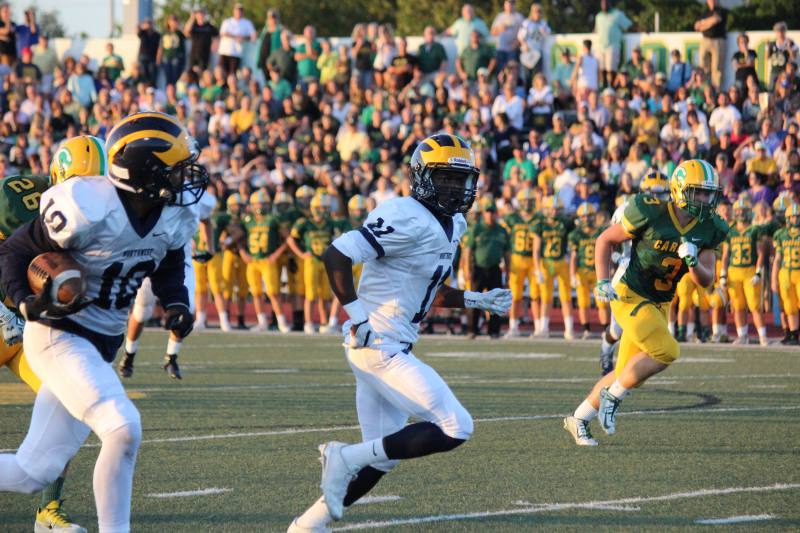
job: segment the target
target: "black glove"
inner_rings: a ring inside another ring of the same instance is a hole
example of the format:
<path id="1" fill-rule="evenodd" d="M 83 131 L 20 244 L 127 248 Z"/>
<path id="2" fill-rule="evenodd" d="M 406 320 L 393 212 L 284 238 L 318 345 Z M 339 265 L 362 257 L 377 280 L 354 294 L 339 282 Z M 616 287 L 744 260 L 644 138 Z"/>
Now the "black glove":
<path id="1" fill-rule="evenodd" d="M 201 253 L 194 254 L 192 257 L 193 260 L 199 263 L 204 264 L 211 260 L 214 256 L 208 252 L 199 252 Z"/>
<path id="2" fill-rule="evenodd" d="M 57 320 L 78 312 L 91 304 L 93 300 L 84 296 L 77 296 L 71 303 L 63 304 L 52 300 L 51 296 L 52 286 L 52 279 L 48 278 L 44 285 L 40 294 L 36 295 L 30 295 L 23 300 L 20 305 L 20 310 L 26 320 L 35 322 L 40 319 L 50 319 Z"/>
<path id="3" fill-rule="evenodd" d="M 299 269 L 296 259 L 294 257 L 290 257 L 288 261 L 287 265 L 289 273 L 297 273 Z"/>
<path id="4" fill-rule="evenodd" d="M 168 305 L 165 312 L 164 328 L 174 333 L 182 339 L 187 337 L 193 329 L 194 317 L 187 306 L 181 303 Z"/>

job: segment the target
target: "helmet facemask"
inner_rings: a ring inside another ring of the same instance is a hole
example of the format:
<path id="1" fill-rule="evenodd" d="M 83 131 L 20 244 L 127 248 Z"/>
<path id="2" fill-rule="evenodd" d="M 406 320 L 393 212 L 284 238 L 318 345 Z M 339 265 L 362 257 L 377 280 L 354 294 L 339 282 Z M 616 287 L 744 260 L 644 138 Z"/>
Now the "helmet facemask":
<path id="1" fill-rule="evenodd" d="M 209 182 L 209 176 L 205 167 L 196 162 L 196 157 L 180 163 L 165 172 L 164 181 L 169 185 L 160 189 L 158 194 L 160 198 L 167 198 L 167 204 L 183 207 L 193 205 L 198 202 L 204 193 Z"/>
<path id="2" fill-rule="evenodd" d="M 705 221 L 710 218 L 715 214 L 717 206 L 721 198 L 721 190 L 716 187 L 709 187 L 694 185 L 688 185 L 684 191 L 685 205 L 684 209 L 691 215 Z"/>
<path id="3" fill-rule="evenodd" d="M 451 216 L 457 213 L 467 213 L 474 202 L 476 196 L 478 173 L 476 168 L 466 166 L 462 167 L 452 165 L 442 166 L 430 165 L 420 171 L 414 172 L 413 189 L 414 196 L 420 201 L 439 213 Z"/>

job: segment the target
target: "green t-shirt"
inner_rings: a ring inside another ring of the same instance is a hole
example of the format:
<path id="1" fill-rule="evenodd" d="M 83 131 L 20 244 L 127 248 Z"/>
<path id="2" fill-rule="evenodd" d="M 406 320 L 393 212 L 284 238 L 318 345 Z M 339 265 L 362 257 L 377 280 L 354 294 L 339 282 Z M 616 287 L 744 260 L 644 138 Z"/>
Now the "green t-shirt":
<path id="1" fill-rule="evenodd" d="M 0 240 L 7 238 L 14 230 L 38 216 L 41 194 L 50 187 L 50 179 L 46 176 L 10 176 L 0 180 Z"/>
<path id="2" fill-rule="evenodd" d="M 532 181 L 536 179 L 538 175 L 538 171 L 530 160 L 524 159 L 520 162 L 513 158 L 507 161 L 504 167 L 503 176 L 503 180 L 508 180 L 511 174 L 511 170 L 515 167 L 520 167 L 520 179 L 523 181 Z"/>
<path id="3" fill-rule="evenodd" d="M 695 219 L 682 229 L 677 221 L 672 202 L 666 203 L 649 196 L 638 194 L 627 204 L 622 219 L 622 225 L 633 237 L 630 262 L 622 278 L 622 282 L 632 289 L 635 293 L 656 303 L 671 302 L 678 282 L 689 269 L 677 253 L 682 240 L 686 240 L 696 245 L 699 250 L 709 249 L 716 251 L 727 236 L 729 227 L 726 222 L 716 215 L 703 221 Z"/>
<path id="4" fill-rule="evenodd" d="M 107 70 L 109 80 L 114 81 L 120 76 L 124 69 L 124 63 L 122 57 L 116 54 L 112 54 L 105 57 L 102 61 L 101 66 Z"/>
<path id="5" fill-rule="evenodd" d="M 510 249 L 510 242 L 508 234 L 504 227 L 498 223 L 491 225 L 486 224 L 482 219 L 473 226 L 467 237 L 467 241 L 466 246 L 473 250 L 475 265 L 481 268 L 489 268 L 498 266 L 505 255 Z"/>
<path id="6" fill-rule="evenodd" d="M 603 230 L 599 228 L 588 228 L 578 227 L 569 234 L 568 239 L 570 247 L 577 255 L 577 267 L 585 269 L 594 269 L 595 265 L 595 244 L 599 236 Z"/>
<path id="7" fill-rule="evenodd" d="M 774 236 L 775 246 L 781 253 L 781 269 L 792 271 L 796 271 L 800 270 L 800 228 L 794 227 L 786 227 L 778 230 Z"/>
<path id="8" fill-rule="evenodd" d="M 566 131 L 558 133 L 553 130 L 550 130 L 544 134 L 544 140 L 550 148 L 552 152 L 559 150 L 562 146 Z"/>
<path id="9" fill-rule="evenodd" d="M 734 267 L 751 267 L 757 265 L 757 245 L 765 230 L 764 226 L 749 226 L 741 233 L 734 224 L 730 229 L 726 241 L 730 249 L 729 266 Z"/>
<path id="10" fill-rule="evenodd" d="M 510 236 L 510 245 L 512 254 L 528 257 L 532 257 L 533 239 L 533 228 L 538 223 L 540 216 L 533 214 L 527 220 L 519 212 L 514 212 L 503 218 L 502 224 Z"/>
<path id="11" fill-rule="evenodd" d="M 244 226 L 247 232 L 248 253 L 255 259 L 262 259 L 266 258 L 278 249 L 280 239 L 278 222 L 275 216 L 271 215 L 256 216 L 250 215 L 245 218 L 244 222 Z"/>
<path id="12" fill-rule="evenodd" d="M 307 56 L 305 59 L 300 60 L 297 64 L 298 78 L 301 79 L 312 78 L 319 79 L 320 75 L 320 72 L 317 66 L 317 60 Z M 318 56 L 321 54 L 321 47 L 318 41 L 315 39 L 312 45 Z M 305 54 L 306 52 L 306 44 L 302 43 L 297 48 L 297 52 Z"/>
<path id="13" fill-rule="evenodd" d="M 488 67 L 494 56 L 492 49 L 481 43 L 478 48 L 466 47 L 460 56 L 462 68 L 466 72 L 468 79 L 473 80 L 477 79 L 477 70 L 482 67 Z"/>
<path id="14" fill-rule="evenodd" d="M 336 223 L 329 217 L 325 217 L 322 221 L 316 222 L 310 218 L 303 217 L 297 220 L 292 229 L 291 236 L 297 241 L 303 244 L 303 248 L 311 253 L 315 257 L 319 259 L 331 243 L 336 231 Z"/>
<path id="15" fill-rule="evenodd" d="M 424 74 L 428 74 L 439 70 L 442 62 L 447 60 L 447 55 L 443 46 L 439 42 L 434 42 L 429 46 L 424 43 L 421 44 L 417 52 L 418 60 L 421 72 Z"/>
<path id="16" fill-rule="evenodd" d="M 546 261 L 558 261 L 563 259 L 566 253 L 569 229 L 564 221 L 557 218 L 552 221 L 543 218 L 534 225 L 533 230 L 540 237 L 542 241 L 540 253 L 540 258 Z"/>

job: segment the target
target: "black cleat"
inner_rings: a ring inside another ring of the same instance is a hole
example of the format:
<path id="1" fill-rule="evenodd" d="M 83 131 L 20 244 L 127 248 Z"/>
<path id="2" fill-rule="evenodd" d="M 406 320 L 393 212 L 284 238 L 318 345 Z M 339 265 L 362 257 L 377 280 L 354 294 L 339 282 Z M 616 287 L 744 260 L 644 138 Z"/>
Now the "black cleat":
<path id="1" fill-rule="evenodd" d="M 789 331 L 785 336 L 780 342 L 780 344 L 785 345 L 799 345 L 800 341 L 798 338 L 798 333 L 795 331 Z"/>
<path id="2" fill-rule="evenodd" d="M 180 380 L 182 378 L 179 367 L 177 363 L 177 354 L 173 355 L 166 355 L 164 361 L 165 359 L 165 363 L 162 368 L 166 371 L 170 378 Z"/>
<path id="3" fill-rule="evenodd" d="M 122 378 L 131 378 L 134 369 L 133 364 L 136 353 L 131 353 L 125 352 L 119 364 L 118 369 L 119 373 Z"/>

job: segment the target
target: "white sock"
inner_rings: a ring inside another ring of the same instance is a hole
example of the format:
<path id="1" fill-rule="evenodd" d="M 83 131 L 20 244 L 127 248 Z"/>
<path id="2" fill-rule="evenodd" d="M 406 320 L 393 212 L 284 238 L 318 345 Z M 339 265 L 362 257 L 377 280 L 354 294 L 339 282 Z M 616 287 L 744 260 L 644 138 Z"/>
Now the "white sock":
<path id="1" fill-rule="evenodd" d="M 767 337 L 767 331 L 766 327 L 761 327 L 757 329 L 760 340 L 761 339 L 766 339 Z"/>
<path id="2" fill-rule="evenodd" d="M 549 329 L 549 317 L 543 317 L 540 319 L 541 325 L 540 330 L 543 331 L 548 331 Z"/>
<path id="3" fill-rule="evenodd" d="M 101 449 L 94 469 L 93 482 L 97 511 L 99 530 L 105 532 L 130 532 L 130 519 L 131 499 L 134 469 L 138 447 L 141 439 L 141 425 L 128 423 L 101 436 Z"/>
<path id="4" fill-rule="evenodd" d="M 323 497 L 319 497 L 303 514 L 297 518 L 297 524 L 301 527 L 310 529 L 327 527 L 332 520 L 325 502 Z"/>
<path id="5" fill-rule="evenodd" d="M 628 394 L 628 389 L 624 387 L 620 384 L 619 380 L 617 378 L 608 389 L 608 392 L 616 398 L 620 400 L 624 398 Z"/>
<path id="6" fill-rule="evenodd" d="M 128 353 L 136 353 L 138 345 L 138 338 L 137 340 L 133 340 L 126 338 L 125 343 L 125 351 Z"/>
<path id="7" fill-rule="evenodd" d="M 721 334 L 721 325 L 719 324 L 712 324 L 712 334 L 715 335 Z"/>
<path id="8" fill-rule="evenodd" d="M 266 326 L 267 324 L 267 317 L 265 313 L 258 313 L 257 316 L 257 321 L 259 326 Z"/>
<path id="9" fill-rule="evenodd" d="M 565 328 L 565 332 L 571 333 L 573 330 L 574 323 L 573 318 L 572 316 L 568 316 L 564 318 Z"/>
<path id="10" fill-rule="evenodd" d="M 342 456 L 346 464 L 352 469 L 357 471 L 373 463 L 387 461 L 388 458 L 383 447 L 383 439 L 379 438 L 373 440 L 346 446 L 341 450 Z"/>
<path id="11" fill-rule="evenodd" d="M 533 321 L 534 329 L 534 333 L 538 333 L 541 329 L 541 319 L 536 319 L 536 317 Z"/>
<path id="12" fill-rule="evenodd" d="M 204 326 L 206 322 L 206 314 L 207 313 L 198 311 L 196 315 L 196 321 L 200 326 Z"/>
<path id="13" fill-rule="evenodd" d="M 285 317 L 282 315 L 277 315 L 277 321 L 280 329 L 285 329 L 287 325 Z"/>
<path id="14" fill-rule="evenodd" d="M 509 319 L 509 329 L 512 330 L 516 331 L 518 329 L 519 321 L 518 319 L 512 318 L 514 319 Z"/>
<path id="15" fill-rule="evenodd" d="M 167 355 L 177 355 L 180 351 L 182 343 L 181 341 L 176 341 L 169 337 L 166 352 Z"/>
<path id="16" fill-rule="evenodd" d="M 748 327 L 746 324 L 745 326 L 739 327 L 736 328 L 738 338 L 739 337 L 746 337 L 748 334 Z"/>
<path id="17" fill-rule="evenodd" d="M 573 415 L 574 417 L 588 422 L 596 417 L 598 412 L 586 399 L 576 409 Z"/>
<path id="18" fill-rule="evenodd" d="M 692 321 L 687 324 L 686 329 L 686 333 L 687 339 L 691 337 L 694 333 L 695 329 L 695 323 Z"/>
<path id="19" fill-rule="evenodd" d="M 338 317 L 335 315 L 331 315 L 331 316 L 328 322 L 328 326 L 332 328 L 337 326 L 339 322 L 338 321 Z"/>
<path id="20" fill-rule="evenodd" d="M 668 324 L 668 330 L 670 334 L 670 335 L 674 336 L 675 334 L 675 322 L 673 321 L 669 321 Z"/>
<path id="21" fill-rule="evenodd" d="M 220 325 L 221 327 L 230 328 L 230 326 L 229 317 L 227 312 L 221 312 L 219 316 Z"/>

